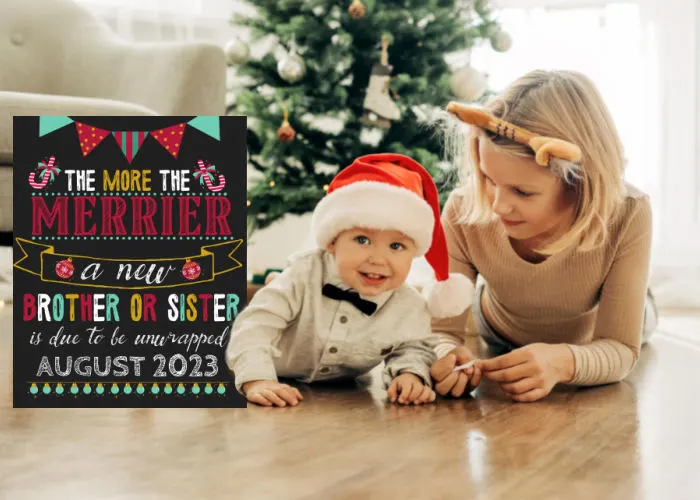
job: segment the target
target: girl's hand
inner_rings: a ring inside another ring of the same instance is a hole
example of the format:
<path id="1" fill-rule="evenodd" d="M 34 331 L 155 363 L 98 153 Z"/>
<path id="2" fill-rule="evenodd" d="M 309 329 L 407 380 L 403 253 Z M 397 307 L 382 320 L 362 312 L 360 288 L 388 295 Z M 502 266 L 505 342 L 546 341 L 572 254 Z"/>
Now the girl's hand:
<path id="1" fill-rule="evenodd" d="M 556 384 L 569 382 L 573 378 L 574 372 L 574 359 L 573 354 L 565 344 L 534 343 L 514 350 L 504 355 L 484 360 L 479 362 L 484 377 L 499 384 L 506 395 L 516 401 L 523 402 L 534 402 L 548 395 Z"/>
<path id="2" fill-rule="evenodd" d="M 434 402 L 436 398 L 435 392 L 430 387 L 426 386 L 420 378 L 414 374 L 410 373 L 402 373 L 394 378 L 387 390 L 387 396 L 392 403 L 396 402 L 407 405 L 412 403 L 415 405 Z"/>
<path id="3" fill-rule="evenodd" d="M 271 380 L 256 380 L 242 384 L 242 390 L 249 401 L 264 406 L 275 406 L 280 407 L 291 406 L 295 406 L 304 398 L 297 389 L 285 384 L 280 384 L 279 382 Z"/>
<path id="4" fill-rule="evenodd" d="M 482 374 L 479 363 L 464 370 L 456 372 L 451 371 L 457 366 L 471 361 L 475 358 L 470 350 L 463 346 L 459 346 L 445 356 L 434 363 L 431 369 L 431 375 L 435 382 L 435 389 L 437 393 L 443 396 L 449 394 L 455 397 L 460 397 L 466 392 L 470 392 L 476 388 L 480 383 Z"/>

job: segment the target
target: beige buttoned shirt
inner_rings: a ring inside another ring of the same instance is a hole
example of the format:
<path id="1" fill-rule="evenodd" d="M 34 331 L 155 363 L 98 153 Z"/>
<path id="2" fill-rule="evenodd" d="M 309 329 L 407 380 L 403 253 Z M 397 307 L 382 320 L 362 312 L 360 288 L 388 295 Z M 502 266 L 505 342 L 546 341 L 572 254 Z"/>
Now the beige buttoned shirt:
<path id="1" fill-rule="evenodd" d="M 431 385 L 429 370 L 435 359 L 436 336 L 431 333 L 431 319 L 424 300 L 416 290 L 405 284 L 397 289 L 372 297 L 361 297 L 377 303 L 377 310 L 371 315 L 366 315 L 349 302 L 331 299 L 322 295 L 322 285 L 329 283 L 344 289 L 349 289 L 338 276 L 333 256 L 324 250 L 319 249 L 302 254 L 278 277 L 259 291 L 234 321 L 226 353 L 227 364 L 234 374 L 238 391 L 245 382 L 256 380 L 277 380 L 277 376 L 297 379 L 306 382 L 358 376 L 385 362 L 384 379 L 386 383 L 402 372 L 415 373 L 427 385 Z"/>

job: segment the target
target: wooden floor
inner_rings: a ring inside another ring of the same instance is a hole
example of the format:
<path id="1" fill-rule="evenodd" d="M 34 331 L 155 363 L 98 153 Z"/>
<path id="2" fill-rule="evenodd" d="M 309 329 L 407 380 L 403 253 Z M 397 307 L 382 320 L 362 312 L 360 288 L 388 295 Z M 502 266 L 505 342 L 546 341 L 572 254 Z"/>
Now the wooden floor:
<path id="1" fill-rule="evenodd" d="M 483 386 L 475 399 L 445 400 L 426 407 L 400 407 L 389 404 L 373 379 L 341 387 L 303 387 L 304 403 L 296 408 L 275 409 L 256 407 L 237 410 L 159 410 L 137 409 L 91 410 L 41 410 L 11 409 L 11 310 L 0 311 L 0 499 L 172 499 L 257 499 L 268 498 L 291 499 L 558 499 L 700 499 L 700 316 L 663 317 L 660 330 L 644 351 L 634 375 L 623 383 L 592 389 L 559 391 L 537 404 L 514 404 L 502 398 L 493 386 Z"/>

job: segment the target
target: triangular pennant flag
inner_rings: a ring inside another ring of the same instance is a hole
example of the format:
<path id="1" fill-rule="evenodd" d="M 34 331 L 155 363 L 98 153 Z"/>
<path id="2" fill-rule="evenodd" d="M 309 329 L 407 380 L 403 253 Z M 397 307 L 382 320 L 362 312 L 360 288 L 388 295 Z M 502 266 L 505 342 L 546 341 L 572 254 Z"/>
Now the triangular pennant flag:
<path id="1" fill-rule="evenodd" d="M 139 131 L 113 131 L 112 133 L 125 156 L 128 162 L 131 163 L 134 157 L 135 157 L 149 132 Z"/>
<path id="2" fill-rule="evenodd" d="M 66 116 L 39 116 L 39 137 L 43 137 L 43 136 L 67 125 L 73 122 L 73 120 Z"/>
<path id="3" fill-rule="evenodd" d="M 152 136 L 169 152 L 173 155 L 174 158 L 177 158 L 182 141 L 185 125 L 185 123 L 181 123 L 173 126 L 158 130 L 152 132 Z"/>
<path id="4" fill-rule="evenodd" d="M 108 136 L 110 132 L 96 127 L 78 122 L 75 122 L 79 137 L 80 145 L 83 157 L 87 156 L 90 152 Z"/>
<path id="5" fill-rule="evenodd" d="M 188 124 L 193 127 L 209 135 L 217 140 L 220 140 L 219 116 L 199 116 L 189 121 Z"/>

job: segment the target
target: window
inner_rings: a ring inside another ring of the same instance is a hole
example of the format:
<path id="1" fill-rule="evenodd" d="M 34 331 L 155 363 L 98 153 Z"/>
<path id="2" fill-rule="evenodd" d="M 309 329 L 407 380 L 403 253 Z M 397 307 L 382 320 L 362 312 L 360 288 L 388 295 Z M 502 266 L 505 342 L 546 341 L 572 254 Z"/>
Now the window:
<path id="1" fill-rule="evenodd" d="M 498 17 L 503 27 L 513 38 L 513 47 L 507 52 L 499 54 L 486 45 L 475 49 L 471 58 L 472 65 L 488 74 L 491 88 L 499 91 L 518 77 L 533 69 L 570 69 L 579 71 L 590 77 L 597 85 L 611 111 L 623 142 L 628 163 L 627 180 L 657 199 L 654 171 L 658 166 L 655 160 L 654 142 L 648 140 L 645 121 L 639 119 L 642 109 L 654 110 L 658 105 L 658 92 L 654 87 L 654 79 L 648 77 L 655 72 L 642 27 L 640 8 L 634 2 L 601 6 L 570 8 L 507 8 L 499 11 Z"/>
<path id="2" fill-rule="evenodd" d="M 251 8 L 245 9 L 245 4 L 228 0 L 76 0 L 109 24 L 112 29 L 125 39 L 136 41 L 178 41 L 203 40 L 223 45 L 235 35 L 236 31 L 231 25 L 230 20 L 234 11 L 248 12 Z"/>
<path id="3" fill-rule="evenodd" d="M 118 9 L 121 11 L 140 11 L 146 13 L 175 13 L 183 15 L 198 15 L 202 14 L 204 7 L 204 0 L 76 0 L 80 3 L 84 4 L 88 7 L 102 10 L 113 9 Z"/>

